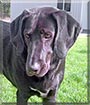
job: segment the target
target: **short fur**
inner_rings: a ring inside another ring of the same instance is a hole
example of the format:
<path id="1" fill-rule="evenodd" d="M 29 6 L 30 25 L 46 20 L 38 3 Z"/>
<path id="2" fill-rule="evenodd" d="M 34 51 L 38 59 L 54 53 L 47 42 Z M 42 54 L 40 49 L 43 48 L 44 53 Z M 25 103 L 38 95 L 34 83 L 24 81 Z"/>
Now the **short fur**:
<path id="1" fill-rule="evenodd" d="M 4 32 L 3 47 L 3 72 L 4 74 L 7 78 L 17 89 L 17 105 L 27 105 L 27 102 L 29 98 L 33 95 L 41 96 L 43 99 L 43 104 L 48 103 L 55 103 L 56 101 L 56 97 L 57 91 L 62 81 L 64 76 L 65 62 L 66 56 L 68 51 L 74 43 L 76 40 L 81 28 L 79 24 L 74 18 L 64 11 L 58 10 L 54 8 L 50 7 L 44 7 L 42 8 L 35 9 L 37 8 L 35 8 L 28 11 L 26 10 L 11 23 L 9 24 L 8 22 L 8 29 L 4 27 L 6 27 L 6 23 L 4 21 L 3 24 L 3 29 L 8 30 L 8 32 Z M 50 31 L 49 35 L 45 32 L 43 33 L 41 29 L 44 29 Z M 10 28 L 11 26 L 10 31 L 9 31 L 9 26 Z"/>

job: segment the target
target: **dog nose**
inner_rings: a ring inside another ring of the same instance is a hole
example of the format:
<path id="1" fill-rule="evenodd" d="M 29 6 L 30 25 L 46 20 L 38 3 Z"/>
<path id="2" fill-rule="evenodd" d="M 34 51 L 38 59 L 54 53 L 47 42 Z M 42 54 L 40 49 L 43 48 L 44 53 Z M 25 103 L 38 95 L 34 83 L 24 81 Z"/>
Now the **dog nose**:
<path id="1" fill-rule="evenodd" d="M 30 65 L 30 67 L 34 72 L 38 72 L 36 71 L 40 70 L 40 64 L 36 62 L 35 63 Z"/>

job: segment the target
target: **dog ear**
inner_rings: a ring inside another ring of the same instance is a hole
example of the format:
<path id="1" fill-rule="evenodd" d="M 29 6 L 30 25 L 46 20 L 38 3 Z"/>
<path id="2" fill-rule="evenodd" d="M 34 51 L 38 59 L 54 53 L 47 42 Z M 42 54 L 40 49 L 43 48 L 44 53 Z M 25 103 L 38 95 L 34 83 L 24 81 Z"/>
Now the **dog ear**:
<path id="1" fill-rule="evenodd" d="M 68 36 L 67 41 L 66 45 L 67 43 L 66 47 L 67 46 L 68 49 L 72 47 L 72 46 L 75 42 L 81 30 L 81 26 L 80 25 L 73 17 L 68 14 L 67 15 L 67 30 L 69 38 Z"/>
<path id="2" fill-rule="evenodd" d="M 67 53 L 67 52 L 72 45 L 73 45 L 77 38 L 77 36 L 78 36 L 81 29 L 81 28 L 78 22 L 71 16 L 64 11 L 58 11 L 54 13 L 53 12 L 53 16 L 56 22 L 56 27 L 57 25 L 56 30 L 57 28 L 56 32 L 57 30 L 56 35 L 56 36 L 54 44 L 54 50 L 58 57 L 61 59 L 65 57 L 66 57 Z"/>
<path id="3" fill-rule="evenodd" d="M 24 43 L 22 33 L 22 28 L 24 19 L 28 17 L 30 14 L 30 12 L 28 10 L 24 10 L 22 14 L 19 16 L 13 21 L 12 20 L 11 27 L 11 41 L 16 48 L 18 53 L 22 53 L 24 48 Z"/>

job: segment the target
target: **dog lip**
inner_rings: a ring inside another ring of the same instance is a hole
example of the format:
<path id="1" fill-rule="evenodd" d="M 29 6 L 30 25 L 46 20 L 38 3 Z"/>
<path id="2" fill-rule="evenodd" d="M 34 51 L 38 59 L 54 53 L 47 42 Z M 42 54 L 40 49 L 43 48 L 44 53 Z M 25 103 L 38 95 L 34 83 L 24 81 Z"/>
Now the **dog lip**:
<path id="1" fill-rule="evenodd" d="M 36 73 L 31 71 L 26 71 L 26 73 L 28 76 L 32 76 L 36 75 Z"/>
<path id="2" fill-rule="evenodd" d="M 26 73 L 28 76 L 32 76 L 43 77 L 48 71 L 49 70 L 48 65 L 46 65 L 46 64 L 42 66 L 40 70 L 37 70 L 37 72 L 29 71 L 27 69 Z"/>
<path id="3" fill-rule="evenodd" d="M 49 69 L 48 70 L 48 66 L 44 65 L 46 66 L 44 66 L 40 69 L 38 73 L 36 73 L 36 76 L 39 77 L 44 77 L 42 76 L 46 75 L 46 73 L 47 73 Z"/>
<path id="4" fill-rule="evenodd" d="M 36 74 L 40 74 L 41 71 L 45 69 L 46 65 L 43 65 L 40 70 L 38 70 Z"/>

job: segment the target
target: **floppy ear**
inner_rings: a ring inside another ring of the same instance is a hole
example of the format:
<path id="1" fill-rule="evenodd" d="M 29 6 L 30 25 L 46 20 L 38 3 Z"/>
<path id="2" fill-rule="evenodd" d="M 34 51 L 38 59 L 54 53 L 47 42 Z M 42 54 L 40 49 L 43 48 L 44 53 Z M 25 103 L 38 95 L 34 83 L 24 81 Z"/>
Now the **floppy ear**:
<path id="1" fill-rule="evenodd" d="M 68 14 L 67 15 L 67 30 L 69 38 L 68 36 L 67 41 L 66 45 L 67 43 L 67 48 L 73 47 L 72 46 L 75 42 L 80 32 L 81 28 L 80 24 L 71 16 Z"/>
<path id="2" fill-rule="evenodd" d="M 18 53 L 22 53 L 24 48 L 24 43 L 22 33 L 22 28 L 24 19 L 30 15 L 29 11 L 25 10 L 24 10 L 22 14 L 19 16 L 13 21 L 12 20 L 11 27 L 11 41 L 16 48 Z"/>
<path id="3" fill-rule="evenodd" d="M 54 13 L 53 12 L 53 16 L 56 22 L 57 27 L 56 28 L 57 30 L 55 31 L 57 31 L 55 40 L 54 45 L 54 51 L 61 60 L 63 58 L 66 57 L 67 52 L 72 45 L 73 45 L 77 38 L 77 37 L 79 34 L 81 28 L 78 22 L 71 16 L 64 11 L 58 11 Z"/>

